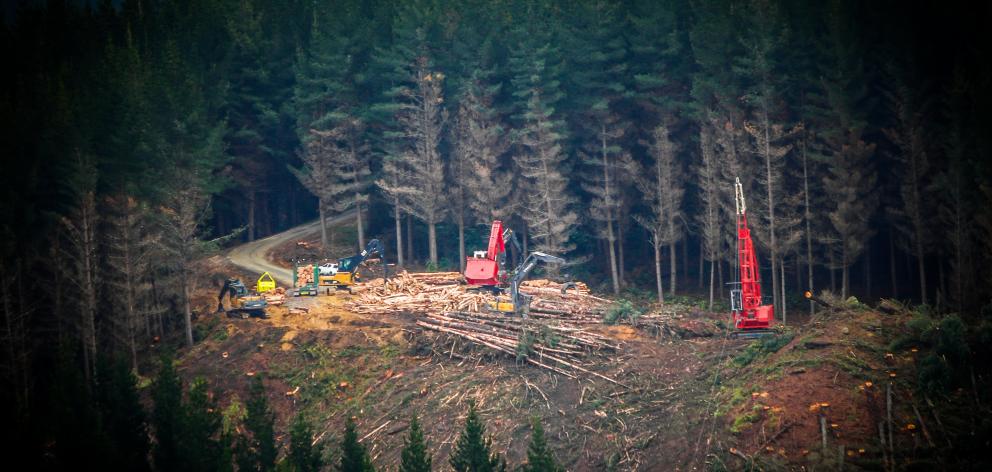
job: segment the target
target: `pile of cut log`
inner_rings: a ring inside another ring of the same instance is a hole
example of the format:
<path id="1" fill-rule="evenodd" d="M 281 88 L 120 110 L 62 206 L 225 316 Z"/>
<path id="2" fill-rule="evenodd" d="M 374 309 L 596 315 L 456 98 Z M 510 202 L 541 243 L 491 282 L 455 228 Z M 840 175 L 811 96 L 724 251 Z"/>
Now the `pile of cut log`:
<path id="1" fill-rule="evenodd" d="M 522 283 L 520 291 L 524 294 L 532 297 L 529 309 L 530 315 L 539 318 L 546 318 L 550 315 L 566 316 L 576 323 L 600 323 L 608 307 L 612 301 L 592 295 L 586 283 L 578 282 L 574 283 L 575 288 L 568 287 L 565 291 L 561 290 L 564 285 L 552 281 L 544 280 L 530 280 Z"/>
<path id="2" fill-rule="evenodd" d="M 274 306 L 280 305 L 284 304 L 286 299 L 285 290 L 283 287 L 277 287 L 275 290 L 268 292 L 263 295 L 268 304 Z"/>
<path id="3" fill-rule="evenodd" d="M 352 291 L 358 296 L 348 303 L 348 308 L 357 313 L 366 314 L 391 314 L 407 312 L 417 314 L 455 310 L 477 311 L 484 307 L 487 301 L 493 299 L 491 294 L 478 291 L 469 291 L 459 283 L 460 274 L 456 272 L 432 273 L 409 273 L 405 271 L 387 280 L 377 279 L 355 285 Z"/>
<path id="4" fill-rule="evenodd" d="M 451 311 L 442 313 L 429 313 L 416 321 L 417 325 L 423 328 L 455 336 L 537 366 L 573 378 L 585 373 L 618 384 L 616 380 L 588 369 L 581 360 L 589 354 L 615 352 L 620 348 L 610 338 L 584 329 L 561 319 L 552 321 L 503 316 L 495 313 Z"/>
<path id="5" fill-rule="evenodd" d="M 357 313 L 368 314 L 387 314 L 407 312 L 417 314 L 438 313 L 446 311 L 478 311 L 495 299 L 492 293 L 485 290 L 476 290 L 460 284 L 462 276 L 459 272 L 411 273 L 404 271 L 385 281 L 377 279 L 355 285 L 352 292 L 359 295 L 349 303 L 349 308 Z M 566 318 L 576 323 L 599 323 L 610 301 L 591 295 L 587 286 L 580 282 L 563 293 L 561 284 L 547 280 L 529 280 L 521 284 L 521 293 L 532 297 L 529 311 L 533 318 Z"/>
<path id="6" fill-rule="evenodd" d="M 314 268 L 312 264 L 308 264 L 296 267 L 296 275 L 295 288 L 298 288 L 313 284 L 315 282 L 314 277 Z"/>
<path id="7" fill-rule="evenodd" d="M 563 293 L 561 284 L 547 280 L 533 280 L 522 283 L 521 292 L 532 297 L 528 319 L 484 311 L 487 305 L 496 299 L 490 291 L 473 289 L 461 284 L 462 274 L 455 272 L 433 273 L 414 273 L 402 272 L 387 280 L 377 279 L 356 285 L 353 291 L 357 296 L 348 303 L 349 310 L 364 314 L 382 314 L 407 313 L 417 315 L 417 326 L 459 338 L 495 351 L 516 357 L 520 360 L 573 378 L 582 374 L 592 375 L 616 383 L 613 379 L 587 369 L 581 359 L 591 354 L 613 352 L 619 348 L 611 339 L 587 329 L 589 324 L 599 323 L 610 301 L 591 295 L 587 286 L 582 283 L 570 284 Z"/>

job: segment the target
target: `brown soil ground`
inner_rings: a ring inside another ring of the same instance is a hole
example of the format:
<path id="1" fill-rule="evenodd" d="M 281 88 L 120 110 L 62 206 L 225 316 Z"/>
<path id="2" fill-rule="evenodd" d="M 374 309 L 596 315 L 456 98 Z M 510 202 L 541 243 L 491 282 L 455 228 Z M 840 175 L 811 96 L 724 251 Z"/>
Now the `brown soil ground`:
<path id="1" fill-rule="evenodd" d="M 445 464 L 471 401 L 477 405 L 495 445 L 513 467 L 524 462 L 532 417 L 542 421 L 554 453 L 569 470 L 660 470 L 743 469 L 751 460 L 769 471 L 832 464 L 843 445 L 847 465 L 874 469 L 880 462 L 876 425 L 884 416 L 884 386 L 891 378 L 898 401 L 894 416 L 896 439 L 906 446 L 919 438 L 906 425 L 913 421 L 906 400 L 909 389 L 899 381 L 913 361 L 907 352 L 886 358 L 885 345 L 905 319 L 856 308 L 816 317 L 795 331 L 793 340 L 774 353 L 761 353 L 743 367 L 733 359 L 746 355 L 754 341 L 727 339 L 715 322 L 724 316 L 697 312 L 689 322 L 711 324 L 719 336 L 684 339 L 658 338 L 628 325 L 593 327 L 621 344 L 620 352 L 589 357 L 586 367 L 619 380 L 621 387 L 591 376 L 572 380 L 415 326 L 416 314 L 377 316 L 355 314 L 345 309 L 346 292 L 329 296 L 289 298 L 285 305 L 268 308 L 269 319 L 234 320 L 218 314 L 201 315 L 198 321 L 206 338 L 180 357 L 180 368 L 185 378 L 206 377 L 224 408 L 236 397 L 245 398 L 250 376 L 263 376 L 280 433 L 301 410 L 312 422 L 332 461 L 345 417 L 356 417 L 362 439 L 378 468 L 396 468 L 408 420 L 416 414 L 421 420 L 437 465 Z M 200 313 L 211 313 L 216 303 L 203 282 L 197 304 Z M 828 431 L 828 454 L 821 450 L 820 417 L 823 413 Z M 214 275 L 237 272 L 218 263 Z M 289 440 L 279 434 L 283 449 Z"/>

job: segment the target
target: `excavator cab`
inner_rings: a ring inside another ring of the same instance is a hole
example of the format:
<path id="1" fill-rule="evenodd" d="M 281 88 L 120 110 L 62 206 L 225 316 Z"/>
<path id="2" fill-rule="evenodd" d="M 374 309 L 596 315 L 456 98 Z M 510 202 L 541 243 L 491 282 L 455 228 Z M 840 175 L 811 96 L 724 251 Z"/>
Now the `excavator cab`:
<path id="1" fill-rule="evenodd" d="M 267 301 L 262 295 L 250 293 L 248 289 L 240 279 L 236 278 L 229 278 L 225 282 L 218 296 L 218 304 L 217 313 L 222 313 L 226 312 L 229 317 L 238 317 L 244 319 L 251 317 L 267 318 L 268 317 L 265 311 L 268 305 Z M 224 297 L 229 297 L 230 309 L 224 309 Z"/>

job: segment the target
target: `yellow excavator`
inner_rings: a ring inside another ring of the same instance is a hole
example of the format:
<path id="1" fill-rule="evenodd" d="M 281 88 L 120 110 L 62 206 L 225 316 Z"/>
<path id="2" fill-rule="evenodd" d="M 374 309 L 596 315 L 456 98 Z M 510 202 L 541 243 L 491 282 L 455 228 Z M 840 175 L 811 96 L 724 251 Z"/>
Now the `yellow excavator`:
<path id="1" fill-rule="evenodd" d="M 495 301 L 489 303 L 489 309 L 492 311 L 526 317 L 528 312 L 530 301 L 530 297 L 520 292 L 520 285 L 539 262 L 547 264 L 564 264 L 565 260 L 559 257 L 551 255 L 538 251 L 534 251 L 525 259 L 523 263 L 514 270 L 510 278 L 509 287 L 509 298 L 498 295 Z"/>
<path id="2" fill-rule="evenodd" d="M 363 251 L 353 256 L 340 259 L 335 263 L 329 263 L 317 267 L 318 274 L 317 278 L 318 287 L 331 288 L 349 288 L 361 279 L 357 271 L 362 263 L 374 255 L 379 256 L 384 272 L 384 277 L 388 277 L 384 247 L 378 239 L 372 239 Z"/>
<path id="3" fill-rule="evenodd" d="M 236 278 L 231 278 L 226 280 L 218 296 L 218 304 L 217 313 L 222 313 L 226 312 L 229 317 L 238 317 L 244 319 L 251 317 L 267 318 L 266 310 L 268 303 L 263 295 L 255 293 L 250 293 L 242 281 Z M 225 296 L 229 296 L 230 308 L 225 309 L 224 304 L 224 300 Z"/>

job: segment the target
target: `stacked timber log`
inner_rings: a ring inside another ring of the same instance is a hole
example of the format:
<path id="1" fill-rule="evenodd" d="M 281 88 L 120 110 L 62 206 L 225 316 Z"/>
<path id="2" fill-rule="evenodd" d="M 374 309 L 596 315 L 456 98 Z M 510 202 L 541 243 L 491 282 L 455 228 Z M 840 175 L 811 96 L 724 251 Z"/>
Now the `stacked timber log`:
<path id="1" fill-rule="evenodd" d="M 585 323 L 590 324 L 601 323 L 604 315 L 612 301 L 591 295 L 588 286 L 581 282 L 575 283 L 575 288 L 568 288 L 563 293 L 561 284 L 546 280 L 533 280 L 522 283 L 520 291 L 524 294 L 532 297 L 529 309 L 530 315 L 536 318 L 543 318 L 559 316 L 566 316 L 576 323 Z"/>
<path id="2" fill-rule="evenodd" d="M 385 281 L 378 279 L 356 285 L 353 290 L 358 296 L 349 303 L 349 308 L 357 313 L 368 314 L 388 314 L 405 312 L 418 314 L 435 313 L 446 311 L 480 311 L 496 298 L 487 290 L 472 289 L 461 284 L 462 275 L 457 272 L 423 273 L 411 273 L 404 271 Z M 599 323 L 610 301 L 591 295 L 587 286 L 580 282 L 563 293 L 561 284 L 547 280 L 528 280 L 521 285 L 521 292 L 532 298 L 530 305 L 530 315 L 535 318 L 567 318 L 576 323 Z"/>
<path id="3" fill-rule="evenodd" d="M 312 264 L 305 265 L 299 266 L 296 269 L 297 276 L 296 279 L 295 288 L 298 288 L 313 284 L 315 282 L 314 277 L 314 268 Z"/>
<path id="4" fill-rule="evenodd" d="M 468 291 L 465 286 L 459 285 L 460 274 L 456 272 L 432 273 L 409 273 L 405 271 L 387 280 L 377 279 L 356 285 L 352 290 L 358 296 L 347 304 L 349 309 L 357 313 L 366 314 L 385 314 L 408 313 L 421 314 L 451 310 L 476 311 L 481 309 L 493 298 L 492 294 L 479 291 Z"/>
<path id="5" fill-rule="evenodd" d="M 274 306 L 281 305 L 285 303 L 286 296 L 285 293 L 285 289 L 281 287 L 277 287 L 276 289 L 263 295 L 268 304 Z"/>

